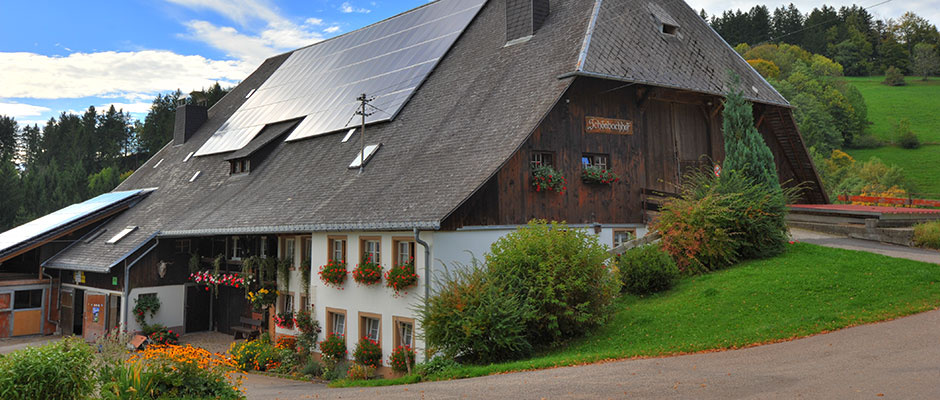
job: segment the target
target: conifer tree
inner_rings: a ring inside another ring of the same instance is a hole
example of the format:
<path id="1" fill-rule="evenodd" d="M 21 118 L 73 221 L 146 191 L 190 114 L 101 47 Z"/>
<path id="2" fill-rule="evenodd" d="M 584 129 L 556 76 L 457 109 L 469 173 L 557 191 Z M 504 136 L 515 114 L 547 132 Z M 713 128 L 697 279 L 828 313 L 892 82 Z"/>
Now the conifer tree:
<path id="1" fill-rule="evenodd" d="M 724 106 L 723 119 L 723 134 L 725 145 L 725 151 L 724 170 L 733 174 L 742 173 L 756 184 L 766 185 L 768 188 L 780 190 L 780 186 L 772 152 L 766 144 L 754 124 L 751 103 L 746 100 L 739 88 L 739 77 L 734 77 L 731 91 L 727 96 Z"/>

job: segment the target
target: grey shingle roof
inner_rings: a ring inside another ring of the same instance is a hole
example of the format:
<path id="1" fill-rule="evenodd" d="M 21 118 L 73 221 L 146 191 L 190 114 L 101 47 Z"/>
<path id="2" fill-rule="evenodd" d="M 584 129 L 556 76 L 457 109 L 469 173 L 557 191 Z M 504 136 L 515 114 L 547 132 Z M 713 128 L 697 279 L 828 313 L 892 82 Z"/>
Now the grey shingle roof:
<path id="1" fill-rule="evenodd" d="M 554 1 L 550 17 L 531 41 L 505 47 L 505 1 L 490 1 L 393 122 L 367 127 L 366 144 L 381 143 L 382 147 L 368 163 L 363 174 L 347 168 L 359 150 L 358 132 L 347 144 L 341 142 L 345 132 L 293 142 L 277 142 L 265 162 L 246 175 L 230 176 L 225 154 L 194 158 L 183 164 L 186 154 L 199 148 L 243 101 L 246 94 L 265 80 L 289 53 L 269 60 L 210 111 L 209 121 L 184 145 L 165 147 L 118 188 L 160 187 L 148 198 L 110 223 L 115 226 L 134 225 L 141 227 L 118 245 L 104 248 L 96 242 L 78 245 L 50 261 L 49 266 L 63 265 L 110 266 L 156 232 L 166 236 L 356 229 L 433 229 L 475 191 L 519 148 L 572 81 L 556 77 L 574 70 L 592 8 L 590 1 Z M 188 181 L 197 170 L 202 174 L 193 184 Z M 154 170 L 153 165 L 163 158 L 163 164 Z"/>
<path id="2" fill-rule="evenodd" d="M 727 93 L 728 70 L 733 71 L 740 76 L 744 95 L 753 101 L 770 104 L 789 106 L 788 102 L 729 46 L 696 12 L 683 1 L 672 0 L 596 0 L 599 8 L 586 42 L 587 50 L 579 61 L 579 73 L 599 77 L 720 95 Z M 678 26 L 677 35 L 670 35 L 662 32 L 662 23 Z"/>

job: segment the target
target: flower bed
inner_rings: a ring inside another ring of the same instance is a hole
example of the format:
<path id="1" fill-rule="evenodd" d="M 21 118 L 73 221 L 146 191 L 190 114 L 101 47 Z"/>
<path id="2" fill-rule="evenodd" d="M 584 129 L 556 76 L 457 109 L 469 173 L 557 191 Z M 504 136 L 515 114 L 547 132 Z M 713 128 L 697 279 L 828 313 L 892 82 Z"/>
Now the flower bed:
<path id="1" fill-rule="evenodd" d="M 347 268 L 346 263 L 342 261 L 331 260 L 325 265 L 320 267 L 319 274 L 322 281 L 328 285 L 339 288 L 345 281 L 347 277 Z"/>
<path id="2" fill-rule="evenodd" d="M 417 285 L 418 276 L 415 272 L 414 260 L 413 258 L 407 263 L 399 266 L 395 266 L 388 271 L 385 275 L 386 282 L 386 286 L 394 290 L 396 295 L 400 295 L 403 290 L 411 287 Z"/>
<path id="3" fill-rule="evenodd" d="M 364 263 L 358 264 L 356 268 L 352 271 L 353 278 L 358 284 L 369 285 L 373 285 L 379 283 L 382 278 L 382 267 L 376 262 L 372 261 L 371 256 L 366 256 L 366 260 Z"/>

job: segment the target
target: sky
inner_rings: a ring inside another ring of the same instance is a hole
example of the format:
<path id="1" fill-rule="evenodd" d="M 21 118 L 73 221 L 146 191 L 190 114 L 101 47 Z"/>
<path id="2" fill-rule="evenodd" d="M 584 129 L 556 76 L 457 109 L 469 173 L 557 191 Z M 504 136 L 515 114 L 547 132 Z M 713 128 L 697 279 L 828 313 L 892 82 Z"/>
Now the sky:
<path id="1" fill-rule="evenodd" d="M 14 116 L 21 126 L 44 123 L 62 112 L 82 113 L 91 105 L 104 112 L 111 104 L 142 120 L 156 95 L 179 89 L 186 93 L 218 83 L 232 87 L 249 74 L 266 58 L 357 29 L 426 3 L 427 0 L 105 0 L 79 1 L 55 0 L 0 0 L 0 14 L 6 17 L 0 27 L 0 115 Z M 868 10 L 878 19 L 896 18 L 909 9 L 936 24 L 940 19 L 938 0 L 891 1 Z M 692 0 L 688 3 L 697 10 L 704 8 L 710 15 L 729 9 L 749 9 L 759 2 L 747 0 Z M 798 0 L 793 3 L 805 14 L 821 4 L 817 2 Z M 762 2 L 772 9 L 790 1 Z M 884 0 L 870 0 L 859 4 L 867 8 Z M 851 1 L 829 1 L 834 6 L 851 5 Z"/>

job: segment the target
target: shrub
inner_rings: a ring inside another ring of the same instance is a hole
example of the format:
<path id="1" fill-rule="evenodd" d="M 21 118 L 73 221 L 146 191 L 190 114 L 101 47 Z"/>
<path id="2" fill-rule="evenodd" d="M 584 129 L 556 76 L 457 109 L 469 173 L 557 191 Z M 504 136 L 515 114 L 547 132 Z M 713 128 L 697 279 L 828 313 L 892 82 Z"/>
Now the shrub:
<path id="1" fill-rule="evenodd" d="M 532 222 L 496 241 L 486 259 L 488 274 L 494 283 L 499 285 L 492 294 L 518 298 L 527 305 L 518 312 L 535 311 L 526 321 L 529 342 L 534 346 L 546 345 L 579 336 L 606 321 L 610 315 L 613 300 L 620 289 L 619 277 L 612 274 L 605 264 L 609 256 L 604 246 L 599 243 L 596 236 L 579 229 L 570 229 L 563 223 Z"/>
<path id="2" fill-rule="evenodd" d="M 323 365 L 319 362 L 312 359 L 307 361 L 303 368 L 301 370 L 301 374 L 312 377 L 320 377 L 323 373 Z"/>
<path id="3" fill-rule="evenodd" d="M 546 191 L 553 191 L 559 193 L 564 193 L 567 189 L 567 182 L 562 174 L 551 166 L 547 165 L 540 165 L 532 168 L 532 185 L 536 190 L 537 192 Z"/>
<path id="4" fill-rule="evenodd" d="M 349 366 L 347 373 L 347 377 L 351 380 L 364 380 L 372 378 L 375 374 L 376 368 L 372 366 L 368 365 L 357 364 L 353 364 Z"/>
<path id="5" fill-rule="evenodd" d="M 315 337 L 322 331 L 317 320 L 313 318 L 310 309 L 304 309 L 297 312 L 294 319 L 298 330 L 304 334 L 309 334 Z"/>
<path id="6" fill-rule="evenodd" d="M 322 281 L 330 286 L 339 287 L 344 283 L 347 277 L 347 269 L 345 261 L 330 260 L 326 265 L 320 267 L 319 274 Z"/>
<path id="7" fill-rule="evenodd" d="M 890 86 L 903 86 L 907 84 L 904 80 L 904 76 L 901 71 L 901 70 L 896 67 L 892 66 L 886 70 L 885 75 L 885 80 L 881 83 Z"/>
<path id="8" fill-rule="evenodd" d="M 423 377 L 427 377 L 432 375 L 441 373 L 447 370 L 459 368 L 460 364 L 452 358 L 441 356 L 436 356 L 425 362 L 415 365 L 415 373 Z"/>
<path id="9" fill-rule="evenodd" d="M 355 268 L 352 273 L 354 281 L 358 283 L 358 284 L 371 285 L 375 284 L 381 281 L 382 275 L 382 266 L 372 260 L 370 255 L 366 255 L 366 260 Z"/>
<path id="10" fill-rule="evenodd" d="M 401 293 L 401 291 L 417 284 L 418 276 L 415 272 L 414 258 L 412 258 L 409 262 L 402 265 L 397 265 L 393 267 L 385 273 L 386 285 L 387 287 L 393 289 L 397 295 Z"/>
<path id="11" fill-rule="evenodd" d="M 189 346 L 169 346 L 152 346 L 130 359 L 129 363 L 146 363 L 147 371 L 152 374 L 154 398 L 194 398 L 239 399 L 244 398 L 240 390 L 240 381 L 230 374 L 235 370 L 235 362 L 228 357 L 210 352 L 206 350 Z"/>
<path id="12" fill-rule="evenodd" d="M 916 149 L 920 147 L 921 143 L 918 137 L 911 129 L 909 120 L 905 119 L 900 119 L 894 126 L 894 135 L 899 146 L 906 149 Z"/>
<path id="13" fill-rule="evenodd" d="M 752 105 L 743 97 L 743 93 L 738 89 L 739 83 L 739 78 L 735 77 L 730 86 L 736 88 L 727 94 L 723 114 L 723 133 L 725 153 L 724 167 L 728 174 L 741 174 L 748 178 L 755 184 L 764 185 L 770 188 L 776 188 L 780 187 L 773 154 L 756 128 L 754 123 Z"/>
<path id="14" fill-rule="evenodd" d="M 68 338 L 39 347 L 28 347 L 0 358 L 0 398 L 10 400 L 57 399 L 80 399 L 89 398 L 93 393 L 95 384 L 93 379 L 89 379 L 94 373 L 92 361 L 94 350 L 80 338 Z"/>
<path id="15" fill-rule="evenodd" d="M 736 245 L 726 227 L 732 224 L 730 211 L 723 196 L 715 193 L 710 193 L 697 200 L 682 198 L 669 200 L 664 203 L 656 220 L 653 225 L 653 229 L 660 232 L 662 248 L 671 255 L 681 272 L 688 274 L 697 274 L 709 272 L 732 264 L 736 259 Z"/>
<path id="16" fill-rule="evenodd" d="M 149 326 L 152 327 L 156 326 L 158 328 L 153 331 L 146 336 L 151 340 L 151 342 L 158 345 L 179 345 L 179 334 L 161 325 L 155 325 L 157 324 Z"/>
<path id="17" fill-rule="evenodd" d="M 931 222 L 915 225 L 914 230 L 914 242 L 916 246 L 927 247 L 936 249 L 940 249 L 940 220 Z"/>
<path id="18" fill-rule="evenodd" d="M 135 362 L 117 365 L 107 373 L 100 376 L 101 386 L 99 392 L 100 398 L 106 400 L 125 400 L 150 399 L 154 398 L 155 390 L 155 375 L 148 370 L 145 363 L 141 362 Z"/>
<path id="19" fill-rule="evenodd" d="M 851 143 L 850 142 L 850 147 L 858 149 L 869 149 L 878 148 L 884 146 L 884 142 L 877 137 L 871 134 L 865 134 L 854 137 Z"/>
<path id="20" fill-rule="evenodd" d="M 278 350 L 269 340 L 258 339 L 250 342 L 233 342 L 229 350 L 234 363 L 239 369 L 248 371 L 249 370 L 266 371 L 269 367 L 273 367 L 275 363 L 281 362 Z"/>
<path id="21" fill-rule="evenodd" d="M 753 68 L 765 78 L 770 79 L 777 79 L 780 75 L 780 68 L 776 64 L 771 61 L 760 59 L 746 60 Z"/>
<path id="22" fill-rule="evenodd" d="M 322 377 L 324 380 L 331 381 L 347 377 L 347 372 L 350 367 L 348 363 L 344 361 L 340 361 L 333 363 L 328 363 L 324 367 Z"/>
<path id="23" fill-rule="evenodd" d="M 345 360 L 347 353 L 347 349 L 343 335 L 333 334 L 329 334 L 323 342 L 322 340 L 319 344 L 320 351 L 322 356 L 333 361 Z"/>
<path id="24" fill-rule="evenodd" d="M 139 326 L 143 327 L 147 325 L 145 320 L 148 316 L 151 318 L 157 313 L 160 308 L 161 304 L 160 300 L 155 296 L 139 296 L 135 301 L 135 306 L 133 310 L 135 318 Z"/>
<path id="25" fill-rule="evenodd" d="M 382 352 L 378 343 L 366 337 L 362 337 L 357 344 L 354 350 L 353 356 L 355 361 L 360 364 L 377 368 L 381 365 Z"/>
<path id="26" fill-rule="evenodd" d="M 294 316 L 293 312 L 289 311 L 285 311 L 275 315 L 274 320 L 276 326 L 281 328 L 288 329 L 294 329 Z"/>
<path id="27" fill-rule="evenodd" d="M 409 346 L 399 346 L 393 350 L 389 358 L 389 364 L 393 371 L 401 373 L 409 372 L 409 366 L 415 366 L 415 351 Z"/>
<path id="28" fill-rule="evenodd" d="M 290 336 L 280 336 L 276 341 L 275 347 L 278 349 L 287 350 L 294 350 L 297 345 L 297 338 Z"/>
<path id="29" fill-rule="evenodd" d="M 669 289 L 678 277 L 679 271 L 675 262 L 668 253 L 664 252 L 657 245 L 648 245 L 628 250 L 617 259 L 617 264 L 619 268 L 623 287 L 630 293 L 642 295 L 655 293 Z"/>
<path id="30" fill-rule="evenodd" d="M 530 353 L 533 348 L 527 338 L 526 323 L 535 319 L 534 307 L 523 300 L 521 296 L 507 291 L 496 285 L 482 268 L 475 266 L 459 269 L 442 280 L 440 288 L 429 300 L 421 312 L 421 322 L 428 342 L 441 348 L 444 354 L 451 359 L 458 356 L 473 362 L 491 362 L 521 357 Z"/>

